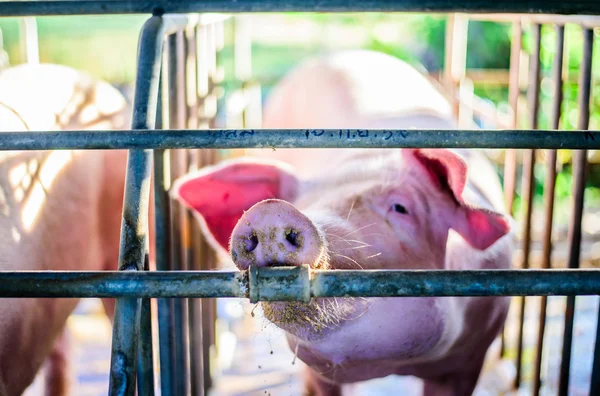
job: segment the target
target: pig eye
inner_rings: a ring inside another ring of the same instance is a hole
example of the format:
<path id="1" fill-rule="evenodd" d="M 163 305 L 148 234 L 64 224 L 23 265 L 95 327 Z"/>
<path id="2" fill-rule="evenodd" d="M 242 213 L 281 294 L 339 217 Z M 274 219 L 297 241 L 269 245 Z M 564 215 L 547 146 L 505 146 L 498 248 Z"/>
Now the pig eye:
<path id="1" fill-rule="evenodd" d="M 397 203 L 392 206 L 392 207 L 395 212 L 402 214 L 408 214 L 408 212 L 406 208 L 402 205 Z"/>

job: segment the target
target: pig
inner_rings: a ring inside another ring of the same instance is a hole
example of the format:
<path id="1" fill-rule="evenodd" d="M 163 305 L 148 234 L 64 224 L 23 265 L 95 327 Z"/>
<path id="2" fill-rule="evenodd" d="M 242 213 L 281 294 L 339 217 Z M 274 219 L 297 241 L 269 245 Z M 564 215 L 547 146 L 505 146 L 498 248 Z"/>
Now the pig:
<path id="1" fill-rule="evenodd" d="M 298 266 L 306 263 L 314 270 L 431 269 L 464 270 L 509 268 L 513 249 L 512 219 L 504 211 L 502 188 L 493 167 L 479 151 L 432 149 L 253 149 L 243 158 L 229 160 L 178 179 L 170 194 L 193 211 L 212 246 L 222 255 L 229 254 L 239 271 L 254 266 Z M 385 298 L 313 298 L 310 303 L 288 302 L 262 302 L 265 317 L 284 331 L 290 347 L 306 365 L 306 394 L 323 396 L 342 394 L 343 385 L 394 375 L 412 375 L 422 379 L 423 395 L 470 395 L 475 388 L 487 350 L 503 326 L 509 308 L 509 297 L 393 297 Z M 448 98 L 437 85 L 412 66 L 389 55 L 367 50 L 349 50 L 315 57 L 302 63 L 280 81 L 267 100 L 263 116 L 264 128 L 363 128 L 380 129 L 439 128 L 451 129 L 458 127 Z"/>
<path id="2" fill-rule="evenodd" d="M 59 150 L 47 151 L 0 152 L 0 270 L 8 270 L 113 270 L 117 268 L 127 152 L 122 150 Z M 26 131 L 129 128 L 131 111 L 122 95 L 113 87 L 68 67 L 49 64 L 13 66 L 0 72 L 0 131 Z M 47 361 L 45 384 L 48 396 L 70 394 L 69 358 L 67 340 L 63 333 L 67 318 L 77 304 L 78 299 L 44 299 L 17 298 L 0 300 L 0 396 L 20 396 L 32 382 L 41 366 Z M 114 311 L 114 300 L 105 300 L 105 309 L 111 319 Z"/>

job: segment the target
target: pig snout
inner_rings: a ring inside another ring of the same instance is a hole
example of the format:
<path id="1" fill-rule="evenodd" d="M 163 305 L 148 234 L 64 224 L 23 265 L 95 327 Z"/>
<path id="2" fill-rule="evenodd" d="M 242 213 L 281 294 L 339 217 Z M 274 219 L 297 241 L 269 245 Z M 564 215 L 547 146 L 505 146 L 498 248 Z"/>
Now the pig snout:
<path id="1" fill-rule="evenodd" d="M 245 271 L 251 264 L 262 267 L 279 265 L 298 266 L 305 264 L 316 266 L 321 261 L 324 255 L 324 243 L 319 232 L 313 223 L 303 214 L 288 202 L 269 198 L 256 204 L 242 215 L 232 233 L 230 245 L 231 257 L 238 268 Z"/>

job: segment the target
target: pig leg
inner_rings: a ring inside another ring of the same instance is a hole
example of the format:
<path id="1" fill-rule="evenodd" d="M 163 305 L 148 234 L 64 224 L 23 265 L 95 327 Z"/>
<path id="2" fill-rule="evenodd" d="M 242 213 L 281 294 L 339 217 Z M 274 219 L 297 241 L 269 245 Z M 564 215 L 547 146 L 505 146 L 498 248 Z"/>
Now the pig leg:
<path id="1" fill-rule="evenodd" d="M 305 387 L 304 396 L 341 396 L 341 386 L 327 382 L 323 381 L 313 370 L 307 367 L 304 373 L 304 383 Z"/>
<path id="2" fill-rule="evenodd" d="M 70 360 L 70 346 L 68 330 L 65 328 L 60 336 L 56 341 L 53 350 L 47 359 L 47 366 L 45 378 L 45 396 L 61 396 L 68 395 L 73 381 Z"/>
<path id="3" fill-rule="evenodd" d="M 101 300 L 106 314 L 111 322 L 112 324 L 114 319 L 114 314 L 116 302 L 116 299 L 112 298 L 105 298 Z"/>
<path id="4" fill-rule="evenodd" d="M 461 373 L 460 375 L 454 375 L 446 377 L 444 380 L 438 381 L 424 380 L 423 385 L 423 396 L 471 396 L 475 389 L 483 363 L 483 357 L 480 361 L 480 364 L 474 365 L 474 369 L 470 371 Z"/>

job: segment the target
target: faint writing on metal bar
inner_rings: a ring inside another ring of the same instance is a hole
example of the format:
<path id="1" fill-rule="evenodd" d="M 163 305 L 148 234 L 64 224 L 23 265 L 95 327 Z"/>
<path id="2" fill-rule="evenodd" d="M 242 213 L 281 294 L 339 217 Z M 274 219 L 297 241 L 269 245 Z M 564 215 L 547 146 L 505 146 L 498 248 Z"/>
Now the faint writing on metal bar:
<path id="1" fill-rule="evenodd" d="M 546 149 L 600 149 L 600 132 L 584 130 L 570 131 L 540 130 L 449 130 L 413 129 L 409 130 L 371 129 L 251 129 L 231 130 L 227 129 L 209 130 L 165 130 L 150 133 L 140 130 L 96 131 L 42 132 L 3 132 L 0 142 L 0 150 L 98 149 L 127 149 L 214 148 L 218 149 L 237 148 L 418 148 L 488 148 L 492 149 L 521 148 Z"/>

